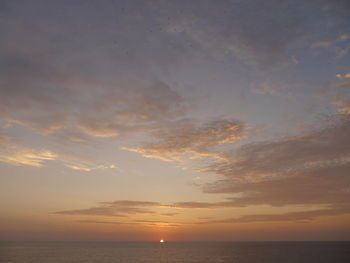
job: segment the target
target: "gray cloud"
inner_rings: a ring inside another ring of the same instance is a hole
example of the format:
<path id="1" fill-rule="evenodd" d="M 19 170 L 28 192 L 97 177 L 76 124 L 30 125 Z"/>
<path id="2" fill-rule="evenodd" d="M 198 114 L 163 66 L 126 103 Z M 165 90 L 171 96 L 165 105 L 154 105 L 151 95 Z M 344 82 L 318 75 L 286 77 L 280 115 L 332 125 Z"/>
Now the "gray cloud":
<path id="1" fill-rule="evenodd" d="M 243 207 L 254 205 L 286 206 L 291 205 L 318 205 L 327 206 L 326 209 L 311 210 L 275 215 L 251 215 L 228 220 L 233 222 L 270 221 L 305 220 L 321 216 L 346 214 L 350 212 L 347 202 L 350 192 L 350 183 L 348 175 L 350 168 L 350 149 L 348 144 L 350 132 L 350 122 L 348 116 L 341 115 L 329 120 L 329 124 L 325 127 L 299 135 L 287 137 L 276 140 L 248 144 L 241 147 L 236 151 L 225 154 L 226 159 L 214 161 L 209 167 L 203 168 L 202 172 L 218 174 L 221 178 L 215 182 L 204 186 L 203 191 L 209 193 L 228 193 L 234 195 L 227 200 L 220 202 L 180 202 L 169 204 L 164 204 L 144 202 L 135 202 L 141 206 L 160 207 L 179 209 L 214 209 L 236 207 Z M 212 134 L 221 136 L 209 136 L 208 130 L 203 128 L 203 134 L 192 129 L 189 134 L 185 133 L 178 138 L 169 136 L 165 143 L 156 144 L 158 149 L 162 149 L 163 153 L 180 153 L 196 147 L 198 142 L 200 146 L 216 145 L 221 140 L 226 141 L 227 133 L 222 137 L 222 131 L 218 132 L 214 129 Z M 176 131 L 178 135 L 183 134 Z"/>
<path id="2" fill-rule="evenodd" d="M 165 224 L 169 226 L 174 225 L 178 226 L 188 224 L 205 224 L 228 223 L 240 223 L 263 222 L 285 221 L 308 222 L 319 217 L 328 216 L 338 216 L 350 213 L 350 206 L 345 202 L 341 204 L 334 204 L 319 208 L 307 209 L 302 211 L 273 214 L 254 214 L 242 215 L 234 218 L 220 219 L 213 219 L 207 220 L 207 217 L 201 217 L 205 221 L 189 222 L 171 222 L 159 220 L 150 220 L 138 219 L 123 221 L 110 221 L 88 220 L 81 220 L 78 222 L 87 223 L 118 224 Z M 216 209 L 238 207 L 237 203 L 233 201 L 211 202 L 181 202 L 169 204 L 162 204 L 155 202 L 134 201 L 124 200 L 118 200 L 120 201 L 108 202 L 101 202 L 99 206 L 86 209 L 72 210 L 56 212 L 54 214 L 77 216 L 93 216 L 116 217 L 126 217 L 133 214 L 136 215 L 144 214 L 169 216 L 173 217 L 179 213 L 159 213 L 146 209 L 140 209 L 140 207 L 154 208 L 154 207 L 170 209 L 183 209 L 187 210 L 196 209 Z"/>
<path id="3" fill-rule="evenodd" d="M 172 18 L 167 28 L 169 32 L 182 36 L 184 35 L 190 39 L 194 44 L 214 54 L 232 54 L 246 62 L 253 63 L 265 68 L 292 62 L 291 56 L 288 53 L 288 48 L 294 44 L 298 44 L 299 41 L 314 31 L 317 23 L 327 19 L 323 16 L 320 3 L 316 1 L 266 1 L 262 2 L 253 0 L 254 1 L 214 1 L 197 1 L 185 2 L 181 1 L 171 2 L 164 2 L 161 6 L 167 16 Z M 307 12 L 309 16 L 305 16 Z M 313 14 L 312 18 L 309 14 Z"/>
<path id="4" fill-rule="evenodd" d="M 105 87 L 101 89 L 97 88 L 99 84 L 95 83 L 93 87 L 84 87 L 84 83 L 66 83 L 46 84 L 55 86 L 51 88 L 43 84 L 42 89 L 30 87 L 38 85 L 36 78 L 26 82 L 26 84 L 18 83 L 16 79 L 9 80 L 7 75 L 4 79 L 11 83 L 3 83 L 0 87 L 3 95 L 1 99 L 0 116 L 3 120 L 25 126 L 39 131 L 45 134 L 53 134 L 65 138 L 69 138 L 73 141 L 87 141 L 89 136 L 102 137 L 111 137 L 135 131 L 146 131 L 159 122 L 169 119 L 175 119 L 183 115 L 185 111 L 185 100 L 165 83 L 157 82 L 150 84 L 140 84 L 133 89 L 129 88 L 130 83 L 125 87 Z M 85 90 L 90 94 L 85 96 Z M 130 90 L 123 92 L 124 88 Z"/>
<path id="5" fill-rule="evenodd" d="M 223 178 L 211 184 L 204 185 L 203 190 L 208 193 L 227 193 L 234 194 L 237 196 L 230 198 L 233 206 L 266 205 L 279 206 L 300 204 L 309 205 L 330 205 L 331 209 L 326 211 L 331 213 L 340 206 L 346 204 L 350 196 L 350 183 L 349 179 L 350 159 L 350 149 L 349 145 L 350 137 L 350 122 L 347 116 L 340 116 L 338 120 L 333 120 L 333 124 L 325 128 L 294 137 L 289 137 L 278 140 L 249 144 L 242 147 L 232 155 L 231 161 L 215 163 L 202 171 L 215 173 Z M 348 213 L 348 207 L 344 207 Z"/>
<path id="6" fill-rule="evenodd" d="M 0 44 L 0 90 L 2 94 L 0 101 L 0 118 L 75 142 L 85 142 L 93 137 L 111 137 L 135 131 L 143 131 L 151 129 L 161 121 L 178 118 L 186 112 L 186 101 L 171 85 L 159 80 L 164 78 L 159 73 L 171 65 L 177 65 L 180 61 L 189 59 L 201 52 L 206 55 L 208 48 L 224 53 L 228 51 L 263 65 L 278 63 L 285 58 L 287 48 L 308 33 L 309 23 L 315 20 L 304 15 L 308 10 L 312 9 L 320 22 L 315 3 L 270 1 L 257 5 L 257 1 L 189 1 L 104 1 L 102 5 L 96 1 L 59 1 L 33 1 L 24 2 L 18 1 L 3 1 L 0 32 L 4 40 Z"/>
<path id="7" fill-rule="evenodd" d="M 175 216 L 179 214 L 178 212 L 167 212 L 159 213 L 151 209 L 155 208 L 166 209 L 184 210 L 191 209 L 205 209 L 222 208 L 226 208 L 235 206 L 231 201 L 215 202 L 211 203 L 207 202 L 179 202 L 164 204 L 157 202 L 142 201 L 128 200 L 117 200 L 110 202 L 100 202 L 98 206 L 93 207 L 84 209 L 70 210 L 54 212 L 54 214 L 67 215 L 80 215 L 101 216 L 124 217 L 128 215 L 135 214 L 154 214 L 166 216 Z"/>
<path id="8" fill-rule="evenodd" d="M 134 224 L 130 222 L 126 222 L 112 221 L 107 221 L 91 220 L 79 220 L 76 222 L 82 223 L 99 224 L 105 224 L 120 225 L 125 224 L 129 225 L 130 224 Z"/>
<path id="9" fill-rule="evenodd" d="M 305 211 L 284 213 L 280 214 L 260 214 L 244 215 L 236 218 L 232 218 L 220 220 L 211 220 L 199 222 L 196 224 L 203 224 L 224 223 L 241 223 L 264 222 L 287 221 L 307 222 L 311 221 L 318 217 L 325 216 L 337 216 L 350 213 L 349 207 L 345 208 L 344 206 L 340 208 L 331 208 Z"/>
<path id="10" fill-rule="evenodd" d="M 141 225 L 146 225 L 150 226 L 157 225 L 161 224 L 162 227 L 178 227 L 183 225 L 187 223 L 168 222 L 167 221 L 147 220 L 135 220 L 127 222 L 108 221 L 92 220 L 80 220 L 76 222 L 82 223 L 99 224 L 110 224 L 119 225 L 123 224 L 128 225 L 132 225 L 139 224 L 137 225 L 143 224 Z"/>
<path id="11" fill-rule="evenodd" d="M 146 130 L 156 122 L 181 116 L 186 109 L 184 99 L 166 83 L 158 80 L 154 73 L 149 71 L 153 64 L 164 67 L 175 62 L 186 49 L 177 48 L 180 44 L 174 37 L 170 39 L 157 31 L 150 32 L 156 25 L 146 8 L 148 4 L 142 1 L 131 4 L 127 1 L 109 2 L 102 5 L 91 2 L 80 1 L 73 3 L 69 1 L 63 2 L 31 1 L 24 3 L 16 1 L 7 1 L 1 17 L 0 32 L 4 40 L 0 44 L 0 90 L 2 95 L 0 101 L 0 119 L 17 123 L 46 134 L 54 134 L 61 138 L 77 142 L 92 139 L 88 136 L 103 137 L 110 137 L 138 130 Z M 139 10 L 145 11 L 142 15 Z"/>
<path id="12" fill-rule="evenodd" d="M 143 201 L 125 200 L 116 200 L 118 201 L 106 202 L 101 202 L 101 204 L 106 205 L 120 207 L 135 207 L 133 206 L 140 207 L 159 207 L 160 205 L 160 203 L 156 202 Z"/>
<path id="13" fill-rule="evenodd" d="M 219 219 L 215 219 L 193 222 L 171 222 L 151 220 L 136 220 L 125 222 L 109 221 L 87 220 L 83 220 L 77 221 L 83 223 L 108 224 L 148 224 L 152 225 L 161 223 L 170 226 L 194 225 L 217 224 L 224 224 L 245 223 L 268 222 L 279 222 L 283 221 L 294 222 L 307 223 L 312 221 L 319 217 L 326 216 L 337 216 L 349 213 L 349 209 L 337 208 L 332 209 L 330 208 L 326 208 L 324 209 L 311 210 L 305 211 L 293 212 L 278 214 L 255 214 L 243 215 L 235 218 Z M 207 218 L 199 218 L 202 219 L 209 219 Z"/>
<path id="14" fill-rule="evenodd" d="M 100 202 L 99 206 L 84 209 L 70 210 L 54 212 L 54 214 L 67 215 L 80 215 L 101 216 L 122 217 L 126 217 L 127 215 L 138 214 L 156 214 L 156 212 L 147 208 L 154 207 L 158 207 L 162 205 L 156 202 L 150 202 L 127 200 L 119 200 L 112 202 Z"/>
<path id="15" fill-rule="evenodd" d="M 203 191 L 207 193 L 223 193 L 234 194 L 227 201 L 217 202 L 181 202 L 165 205 L 166 207 L 178 209 L 212 209 L 236 207 L 245 207 L 253 205 L 286 206 L 291 205 L 314 205 L 325 206 L 329 208 L 319 210 L 319 212 L 307 211 L 294 214 L 289 213 L 284 215 L 275 216 L 271 215 L 271 220 L 287 220 L 288 216 L 292 219 L 307 219 L 325 215 L 338 215 L 350 212 L 349 208 L 346 204 L 350 193 L 350 184 L 348 173 L 350 166 L 350 149 L 348 141 L 350 141 L 350 121 L 347 115 L 339 115 L 329 119 L 326 127 L 321 125 L 318 129 L 294 136 L 268 141 L 246 144 L 232 152 L 222 152 L 225 158 L 217 159 L 210 165 L 199 170 L 206 173 L 213 173 L 221 177 L 217 181 L 203 186 Z M 227 133 L 213 129 L 211 133 L 205 128 L 199 129 L 186 130 L 182 133 L 176 130 L 177 136 L 164 136 L 164 140 L 144 148 L 139 151 L 145 154 L 157 154 L 161 152 L 165 157 L 193 151 L 198 148 L 217 145 L 221 140 L 227 142 Z M 240 218 L 239 221 L 256 220 L 270 217 L 263 215 Z"/>
<path id="16" fill-rule="evenodd" d="M 78 215 L 101 216 L 123 217 L 125 217 L 126 216 L 122 213 L 127 213 L 130 211 L 128 210 L 122 209 L 122 211 L 121 212 L 117 211 L 114 210 L 116 209 L 112 209 L 109 207 L 91 207 L 93 208 L 83 209 L 74 210 L 60 211 L 56 212 L 53 214 L 64 215 Z"/>

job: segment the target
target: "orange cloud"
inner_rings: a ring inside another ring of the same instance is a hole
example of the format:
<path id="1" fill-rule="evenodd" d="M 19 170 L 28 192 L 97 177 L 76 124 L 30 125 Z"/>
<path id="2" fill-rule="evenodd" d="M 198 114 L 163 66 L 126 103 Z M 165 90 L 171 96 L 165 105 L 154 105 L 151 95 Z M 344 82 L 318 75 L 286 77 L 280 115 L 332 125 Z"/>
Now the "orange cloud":
<path id="1" fill-rule="evenodd" d="M 180 161 L 182 157 L 187 155 L 192 158 L 210 157 L 216 159 L 223 159 L 225 158 L 222 152 L 215 150 L 215 147 L 224 144 L 233 143 L 244 136 L 244 123 L 238 121 L 226 120 L 221 120 L 217 121 L 213 121 L 198 125 L 186 123 L 177 127 L 169 129 L 163 132 L 155 133 L 154 136 L 159 142 L 145 144 L 143 147 L 135 148 L 124 147 L 125 150 L 141 153 L 144 157 L 151 158 L 157 158 L 164 161 Z"/>

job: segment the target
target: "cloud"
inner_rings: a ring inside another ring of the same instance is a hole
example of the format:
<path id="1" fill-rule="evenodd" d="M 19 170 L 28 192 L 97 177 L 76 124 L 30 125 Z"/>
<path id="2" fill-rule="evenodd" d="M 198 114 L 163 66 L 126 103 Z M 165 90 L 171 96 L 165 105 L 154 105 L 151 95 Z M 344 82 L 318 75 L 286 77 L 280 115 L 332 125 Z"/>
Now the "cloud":
<path id="1" fill-rule="evenodd" d="M 320 47 L 327 48 L 333 45 L 334 41 L 319 41 L 314 43 L 313 42 L 312 47 Z"/>
<path id="2" fill-rule="evenodd" d="M 86 69 L 93 76 L 109 68 L 114 72 L 123 68 L 125 72 L 150 72 L 153 68 L 165 69 L 199 53 L 231 53 L 246 60 L 252 60 L 265 66 L 292 58 L 288 53 L 288 48 L 305 37 L 319 31 L 320 26 L 326 26 L 334 16 L 333 12 L 324 16 L 323 4 L 338 6 L 328 1 L 282 1 L 272 0 L 259 3 L 255 0 L 239 1 L 213 1 L 209 0 L 199 1 L 151 1 L 130 3 L 130 1 L 120 0 L 117 4 L 113 1 L 100 4 L 82 1 L 58 3 L 43 1 L 29 1 L 24 4 L 17 1 L 7 1 L 7 8 L 3 8 L 4 25 L 10 29 L 4 32 L 15 36 L 6 43 L 20 46 L 24 37 L 28 46 L 38 46 L 46 53 L 38 58 L 47 59 L 46 52 L 49 51 L 60 56 L 49 57 L 58 65 L 65 62 L 56 57 L 68 57 L 67 66 L 74 66 Z M 337 12 L 338 17 L 347 18 L 347 12 Z M 52 74 L 52 67 L 47 67 L 47 73 Z M 95 61 L 95 67 L 91 67 Z"/>
<path id="3" fill-rule="evenodd" d="M 232 203 L 228 202 L 201 202 L 189 201 L 187 202 L 177 202 L 172 205 L 172 207 L 179 209 L 209 209 L 226 207 L 230 207 Z"/>
<path id="4" fill-rule="evenodd" d="M 341 114 L 350 114 L 350 73 L 345 73 L 343 74 L 336 74 L 336 78 L 339 80 L 335 83 L 332 83 L 330 86 L 328 93 L 329 93 L 332 100 L 332 104 L 334 104 L 338 106 L 338 112 Z"/>
<path id="5" fill-rule="evenodd" d="M 88 98 L 81 98 L 81 92 L 85 92 L 83 86 L 67 89 L 62 82 L 56 84 L 62 87 L 52 89 L 50 93 L 44 94 L 46 88 L 31 91 L 30 85 L 37 85 L 37 80 L 33 79 L 25 84 L 26 92 L 22 92 L 22 84 L 12 83 L 7 87 L 0 84 L 2 92 L 0 111 L 0 118 L 8 122 L 15 123 L 40 132 L 45 135 L 54 135 L 60 138 L 77 142 L 91 140 L 92 137 L 104 138 L 113 137 L 131 132 L 146 131 L 153 128 L 158 123 L 170 119 L 175 119 L 183 115 L 185 111 L 185 100 L 165 83 L 157 82 L 136 88 L 132 91 L 123 92 L 123 88 L 112 89 L 108 87 L 100 89 L 90 88 Z M 67 83 L 67 85 L 75 85 L 75 83 Z"/>
<path id="6" fill-rule="evenodd" d="M 172 222 L 152 220 L 130 220 L 125 222 L 117 221 L 110 221 L 88 220 L 79 220 L 78 222 L 82 223 L 105 224 L 138 224 L 170 226 L 197 225 L 224 224 L 234 224 L 249 223 L 272 222 L 281 222 L 285 221 L 290 222 L 294 222 L 307 223 L 312 221 L 319 217 L 327 216 L 337 216 L 349 213 L 349 209 L 346 210 L 342 209 L 334 209 L 327 208 L 323 209 L 320 209 L 286 213 L 276 214 L 251 214 L 239 216 L 240 217 L 221 219 L 213 219 L 207 220 L 207 217 L 201 218 L 204 221 L 188 222 Z"/>
<path id="7" fill-rule="evenodd" d="M 21 145 L 22 141 L 14 138 L 5 134 L 0 134 L 0 162 L 7 163 L 13 165 L 25 165 L 35 167 L 42 167 L 46 161 L 56 160 L 58 155 L 53 152 L 46 149 L 35 149 Z"/>
<path id="8" fill-rule="evenodd" d="M 346 74 L 341 75 L 343 74 L 336 74 L 336 77 L 339 79 L 349 79 L 350 77 L 350 73 L 346 73 Z"/>
<path id="9" fill-rule="evenodd" d="M 82 215 L 99 216 L 122 217 L 126 217 L 127 215 L 140 214 L 156 214 L 156 212 L 147 208 L 152 207 L 158 207 L 162 205 L 155 202 L 150 202 L 127 200 L 119 200 L 112 202 L 101 202 L 98 206 L 85 209 L 72 210 L 62 211 L 55 212 L 54 214 L 67 215 Z"/>
<path id="10" fill-rule="evenodd" d="M 218 219 L 204 217 L 198 218 L 202 221 L 192 221 L 170 222 L 162 220 L 131 219 L 129 216 L 134 215 L 169 216 L 173 217 L 180 214 L 176 212 L 164 213 L 159 213 L 150 209 L 155 208 L 174 209 L 178 210 L 180 209 L 190 211 L 194 209 L 229 209 L 238 206 L 236 202 L 231 200 L 218 202 L 180 202 L 169 204 L 161 204 L 157 202 L 152 202 L 125 200 L 120 200 L 112 202 L 102 202 L 97 206 L 85 209 L 71 210 L 55 212 L 54 214 L 63 215 L 75 216 L 120 217 L 120 221 L 81 220 L 78 222 L 87 223 L 116 224 L 159 224 L 163 226 L 177 225 L 175 226 L 186 225 L 229 223 L 240 223 L 263 222 L 288 221 L 291 222 L 295 221 L 300 222 L 308 222 L 319 217 L 330 216 L 338 216 L 350 213 L 350 206 L 345 202 L 341 204 L 334 204 L 309 208 L 305 205 L 306 210 L 281 213 L 259 214 L 244 214 L 234 218 Z"/>
<path id="11" fill-rule="evenodd" d="M 134 220 L 133 222 L 139 223 L 140 224 L 149 225 L 153 226 L 153 225 L 161 227 L 177 227 L 182 226 L 187 224 L 189 223 L 175 222 L 164 221 L 156 220 Z"/>
<path id="12" fill-rule="evenodd" d="M 165 221 L 149 220 L 136 220 L 125 222 L 115 221 L 111 221 L 91 220 L 80 220 L 76 222 L 82 223 L 101 224 L 114 224 L 118 225 L 122 224 L 131 225 L 136 225 L 134 224 L 143 225 L 154 226 L 154 225 L 162 227 L 178 227 L 183 225 L 187 223 L 169 222 Z"/>
<path id="13" fill-rule="evenodd" d="M 84 2 L 59 4 L 40 1 L 33 3 L 20 4 L 16 1 L 8 1 L 2 12 L 3 21 L 0 32 L 6 41 L 0 42 L 0 80 L 0 119 L 19 124 L 47 135 L 53 135 L 64 140 L 75 142 L 86 142 L 98 138 L 110 138 L 137 132 L 151 131 L 168 121 L 183 117 L 188 108 L 187 101 L 177 90 L 176 85 L 164 81 L 163 70 L 185 58 L 187 60 L 201 52 L 207 54 L 208 49 L 226 54 L 228 52 L 263 65 L 279 63 L 287 57 L 290 61 L 291 55 L 285 53 L 289 46 L 307 34 L 307 26 L 313 19 L 306 19 L 304 13 L 315 5 L 302 2 L 296 4 L 292 2 L 270 1 L 264 2 L 257 10 L 255 1 L 214 3 L 208 0 L 203 3 L 186 1 L 131 3 L 127 1 L 119 1 L 117 5 L 110 3 L 99 5 Z M 260 92 L 271 93 L 273 89 L 265 88 Z M 346 35 L 342 35 L 340 39 L 346 39 Z"/>
<path id="14" fill-rule="evenodd" d="M 276 95 L 279 91 L 280 90 L 276 89 L 270 85 L 266 83 L 264 83 L 260 86 L 262 87 L 257 88 L 253 88 L 252 91 L 254 93 L 264 95 L 272 95 L 270 96 Z"/>
<path id="15" fill-rule="evenodd" d="M 198 224 L 203 224 L 226 223 L 241 223 L 264 222 L 286 221 L 290 222 L 294 221 L 301 222 L 308 222 L 318 217 L 325 216 L 337 216 L 350 213 L 349 206 L 345 209 L 341 208 L 330 208 L 314 210 L 303 211 L 297 212 L 293 212 L 278 214 L 259 214 L 243 215 L 236 218 L 232 218 L 219 220 L 209 220 L 196 223 Z"/>
<path id="16" fill-rule="evenodd" d="M 47 161 L 58 161 L 70 169 L 88 172 L 95 170 L 102 169 L 117 169 L 116 165 L 100 161 L 96 159 L 89 158 L 85 156 L 79 155 L 75 155 L 71 153 L 56 152 L 46 149 L 35 148 L 24 145 L 23 141 L 14 138 L 6 135 L 0 135 L 0 162 L 7 163 L 13 165 L 23 165 L 35 167 L 41 167 L 45 165 Z"/>
<path id="17" fill-rule="evenodd" d="M 222 178 L 204 186 L 203 190 L 207 193 L 229 193 L 236 196 L 230 198 L 232 206 L 243 207 L 253 205 L 285 206 L 290 205 L 329 205 L 332 209 L 344 205 L 350 197 L 350 182 L 348 174 L 350 167 L 350 149 L 348 141 L 350 141 L 350 119 L 346 116 L 340 116 L 326 127 L 296 136 L 245 145 L 232 154 L 231 161 L 213 163 L 202 172 L 210 172 L 218 175 Z"/>
<path id="18" fill-rule="evenodd" d="M 346 99 L 346 97 L 342 99 L 339 98 L 339 99 L 333 101 L 333 105 L 334 104 L 338 105 L 338 112 L 342 114 L 350 114 L 350 97 L 349 95 Z"/>
<path id="19" fill-rule="evenodd" d="M 80 215 L 100 216 L 113 217 L 125 217 L 129 215 L 139 215 L 148 214 L 152 215 L 173 217 L 179 214 L 178 210 L 206 209 L 221 208 L 225 208 L 232 207 L 232 202 L 228 201 L 208 203 L 204 202 L 178 202 L 165 204 L 163 203 L 146 201 L 124 200 L 117 200 L 110 202 L 99 202 L 98 206 L 96 206 L 84 209 L 69 210 L 54 212 L 54 214 L 65 215 L 73 215 L 71 216 Z M 165 212 L 159 212 L 154 209 L 163 209 L 168 210 Z M 175 212 L 169 212 L 168 213 L 169 209 L 177 211 Z"/>
<path id="20" fill-rule="evenodd" d="M 176 213 L 172 212 L 173 213 L 163 213 L 160 215 L 169 216 L 174 216 L 179 214 L 180 213 Z"/>
<path id="21" fill-rule="evenodd" d="M 345 205 L 350 196 L 350 181 L 347 175 L 350 168 L 350 150 L 348 142 L 350 138 L 350 121 L 347 115 L 338 115 L 329 119 L 327 125 L 322 125 L 317 129 L 294 136 L 290 136 L 279 139 L 246 144 L 234 151 L 224 151 L 219 153 L 226 158 L 214 158 L 212 163 L 206 167 L 199 168 L 199 172 L 217 174 L 220 178 L 212 183 L 202 185 L 204 193 L 221 193 L 232 194 L 228 201 L 216 202 L 182 202 L 170 204 L 173 209 L 212 209 L 236 207 L 246 207 L 254 205 L 283 206 L 296 205 L 315 206 L 327 206 L 327 209 L 323 209 L 318 212 L 307 212 L 275 216 L 273 220 L 287 220 L 288 216 L 295 219 L 304 217 L 304 219 L 326 215 L 350 213 L 349 207 Z M 190 153 L 194 154 L 197 148 L 200 156 L 202 147 L 218 145 L 221 139 L 226 137 L 207 136 L 201 137 L 202 132 L 208 134 L 207 129 L 192 129 L 190 133 L 174 131 L 180 138 L 166 134 L 161 141 L 137 150 L 143 153 L 167 158 L 171 160 L 177 160 L 179 154 Z M 240 221 L 255 220 L 262 220 L 266 215 L 258 215 L 254 217 L 246 217 L 239 219 Z"/>
<path id="22" fill-rule="evenodd" d="M 118 201 L 108 202 L 101 202 L 101 204 L 106 205 L 120 207 L 140 207 L 138 206 L 145 207 L 159 207 L 160 205 L 161 204 L 157 202 L 143 201 L 125 200 L 116 200 Z"/>
<path id="23" fill-rule="evenodd" d="M 312 44 L 312 47 L 327 48 L 328 48 L 334 45 L 335 44 L 345 41 L 349 40 L 350 38 L 350 34 L 344 33 L 342 34 L 340 34 L 335 40 L 321 41 L 316 42 Z"/>
<path id="24" fill-rule="evenodd" d="M 48 3 L 44 1 L 28 2 L 22 5 L 15 1 L 9 1 L 7 10 L 2 10 L 0 32 L 4 40 L 0 44 L 0 91 L 2 95 L 0 99 L 0 119 L 22 125 L 46 135 L 53 135 L 76 142 L 87 142 L 95 137 L 102 138 L 114 137 L 135 131 L 146 130 L 164 120 L 176 119 L 186 111 L 185 100 L 174 88 L 149 71 L 153 64 L 163 69 L 177 60 L 186 49 L 178 49 L 179 42 L 174 38 L 165 37 L 157 32 L 148 32 L 153 26 L 153 16 L 148 16 L 148 4 L 138 3 L 137 7 L 126 2 L 118 2 L 117 8 L 112 2 L 97 6 L 83 2 L 77 3 Z M 138 11 L 142 4 L 145 14 L 139 16 Z M 124 14 L 126 8 L 130 15 Z M 121 20 L 117 24 L 115 17 Z M 100 23 L 103 16 L 104 25 Z M 71 12 L 75 13 L 73 18 Z"/>
<path id="25" fill-rule="evenodd" d="M 74 170 L 84 171 L 89 172 L 94 170 L 105 169 L 113 169 L 118 168 L 114 165 L 100 165 L 89 167 L 85 165 L 67 164 L 66 166 Z"/>
<path id="26" fill-rule="evenodd" d="M 148 214 L 162 216 L 168 216 L 172 217 L 178 215 L 180 210 L 204 209 L 227 208 L 233 207 L 236 205 L 231 202 L 233 201 L 211 202 L 197 202 L 193 201 L 185 202 L 177 202 L 165 204 L 166 203 L 152 202 L 146 201 L 124 200 L 118 200 L 110 202 L 99 202 L 98 205 L 90 208 L 83 209 L 69 210 L 54 212 L 54 214 L 69 215 L 80 215 L 101 216 L 124 217 L 128 215 L 137 214 Z M 176 210 L 176 212 L 158 212 L 154 209 Z"/>
<path id="27" fill-rule="evenodd" d="M 350 130 L 350 122 L 348 116 L 340 115 L 329 120 L 329 125 L 320 129 L 297 135 L 274 140 L 248 144 L 242 146 L 233 152 L 223 151 L 224 159 L 214 158 L 214 162 L 209 166 L 201 169 L 202 172 L 218 174 L 220 178 L 216 182 L 204 185 L 203 190 L 207 193 L 227 193 L 233 195 L 226 200 L 219 202 L 198 202 L 194 201 L 163 204 L 156 202 L 152 202 L 121 200 L 113 202 L 101 202 L 100 206 L 84 209 L 58 212 L 59 214 L 80 215 L 121 216 L 131 214 L 139 214 L 156 213 L 153 208 L 180 209 L 188 210 L 195 209 L 214 209 L 248 207 L 254 205 L 285 206 L 296 205 L 311 206 L 310 210 L 280 214 L 267 214 L 245 215 L 237 218 L 220 221 L 229 223 L 273 221 L 292 221 L 309 220 L 316 217 L 346 214 L 350 212 L 347 202 L 350 192 L 350 182 L 347 175 L 350 168 L 350 149 L 348 145 Z M 201 156 L 204 151 L 218 153 L 212 149 L 221 144 L 231 143 L 241 137 L 244 125 L 240 122 L 234 121 L 217 121 L 196 125 L 185 122 L 182 126 L 154 134 L 158 142 L 149 144 L 140 150 L 143 154 L 153 154 L 166 157 L 172 160 L 183 154 L 189 154 Z M 316 210 L 311 207 L 315 206 L 327 207 Z M 174 212 L 167 215 L 175 216 Z"/>
<path id="28" fill-rule="evenodd" d="M 171 17 L 169 25 L 166 28 L 168 32 L 177 35 L 181 37 L 185 35 L 192 42 L 194 46 L 199 47 L 212 54 L 225 56 L 232 55 L 241 59 L 242 61 L 255 64 L 262 68 L 268 68 L 283 64 L 292 64 L 293 60 L 287 51 L 289 47 L 297 43 L 314 30 L 314 21 L 323 21 L 321 9 L 312 1 L 283 2 L 274 0 L 261 3 L 254 1 L 231 2 L 227 1 L 215 2 L 215 6 L 212 1 L 194 1 L 185 3 L 177 1 L 173 3 L 165 2 L 162 7 L 167 17 Z M 180 14 L 176 13 L 177 18 L 172 14 L 173 10 L 181 10 Z M 313 13 L 313 19 L 306 17 L 306 13 Z"/>
<path id="29" fill-rule="evenodd" d="M 267 80 L 262 82 L 259 86 L 251 89 L 251 92 L 262 95 L 276 96 L 286 98 L 292 98 L 293 96 L 291 90 L 293 89 L 297 89 L 299 85 L 295 84 L 289 85 L 287 85 L 284 83 L 277 81 L 276 81 Z"/>
<path id="30" fill-rule="evenodd" d="M 159 142 L 145 144 L 143 147 L 137 148 L 131 148 L 123 147 L 127 150 L 140 153 L 145 157 L 152 158 L 157 158 L 166 161 L 180 161 L 182 156 L 188 154 L 192 158 L 209 157 L 219 159 L 224 158 L 222 154 L 214 149 L 215 146 L 232 143 L 240 139 L 244 136 L 244 123 L 233 120 L 219 120 L 217 121 L 212 121 L 197 125 L 193 123 L 185 123 L 177 127 L 153 134 L 158 141 Z"/>
<path id="31" fill-rule="evenodd" d="M 126 216 L 121 213 L 115 212 L 117 211 L 112 210 L 108 207 L 91 207 L 93 208 L 75 210 L 59 211 L 54 213 L 54 214 L 65 215 L 85 215 L 102 216 L 106 216 L 121 217 Z"/>
<path id="32" fill-rule="evenodd" d="M 348 42 L 350 38 L 350 34 L 346 33 L 341 33 L 336 39 L 332 40 L 326 40 L 314 42 L 311 46 L 313 48 L 324 48 L 336 53 L 339 57 L 343 57 L 347 55 L 350 47 Z"/>
<path id="33" fill-rule="evenodd" d="M 19 148 L 18 147 L 8 146 L 10 147 L 5 147 L 0 150 L 0 161 L 14 165 L 24 165 L 36 167 L 42 167 L 45 162 L 48 161 L 57 159 L 57 155 L 50 151 L 42 149 Z"/>
<path id="34" fill-rule="evenodd" d="M 110 224 L 114 225 L 129 224 L 127 225 L 131 224 L 135 224 L 136 223 L 128 222 L 112 221 L 108 221 L 92 220 L 79 220 L 76 222 L 83 223 L 100 224 Z"/>

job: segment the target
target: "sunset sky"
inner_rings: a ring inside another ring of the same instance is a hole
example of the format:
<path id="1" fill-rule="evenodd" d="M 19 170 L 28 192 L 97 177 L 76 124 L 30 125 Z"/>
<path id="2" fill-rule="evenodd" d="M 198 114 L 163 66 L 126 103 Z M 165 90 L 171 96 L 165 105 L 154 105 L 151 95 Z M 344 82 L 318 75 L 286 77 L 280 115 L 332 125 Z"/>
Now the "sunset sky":
<path id="1" fill-rule="evenodd" d="M 1 0 L 0 8 L 0 240 L 27 240 L 148 241 L 235 240 L 350 240 L 350 5 L 348 0 L 289 0 L 210 0 L 115 0 L 55 0 Z"/>

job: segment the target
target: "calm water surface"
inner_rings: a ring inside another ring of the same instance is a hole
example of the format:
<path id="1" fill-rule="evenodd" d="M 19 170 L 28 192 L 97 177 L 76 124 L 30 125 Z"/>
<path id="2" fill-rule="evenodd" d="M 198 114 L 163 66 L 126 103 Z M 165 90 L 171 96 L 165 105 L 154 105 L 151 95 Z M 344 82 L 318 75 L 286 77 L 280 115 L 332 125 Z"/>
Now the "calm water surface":
<path id="1" fill-rule="evenodd" d="M 45 243 L 6 243 L 0 243 L 0 262 L 13 263 L 47 263 L 76 262 L 87 263 L 91 262 L 122 263 L 181 263 L 209 263 L 214 262 L 251 263 L 321 263 L 350 263 L 350 242 L 241 242 L 185 242 L 173 243 L 131 242 L 103 243 L 59 243 L 55 242 Z"/>

